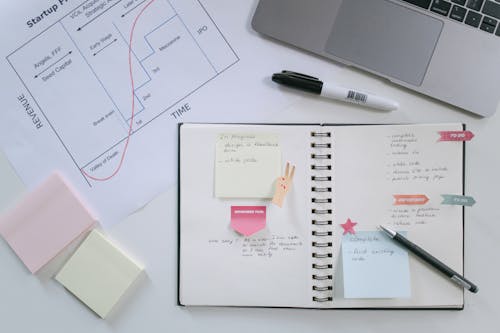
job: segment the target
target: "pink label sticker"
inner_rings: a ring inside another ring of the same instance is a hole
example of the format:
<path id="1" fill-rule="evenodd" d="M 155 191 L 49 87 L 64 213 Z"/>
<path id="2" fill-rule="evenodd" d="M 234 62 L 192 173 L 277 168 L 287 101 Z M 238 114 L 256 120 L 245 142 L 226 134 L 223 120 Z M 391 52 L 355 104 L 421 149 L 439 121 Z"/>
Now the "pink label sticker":
<path id="1" fill-rule="evenodd" d="M 438 141 L 470 141 L 474 136 L 474 134 L 470 131 L 442 131 L 438 132 L 441 136 Z"/>
<path id="2" fill-rule="evenodd" d="M 266 224 L 266 206 L 231 206 L 231 227 L 236 231 L 241 234 L 245 236 L 249 236 L 265 228 Z"/>
<path id="3" fill-rule="evenodd" d="M 429 199 L 426 195 L 420 194 L 405 195 L 403 194 L 396 194 L 398 195 L 393 195 L 394 199 L 394 205 L 422 205 L 426 204 L 429 200 Z"/>

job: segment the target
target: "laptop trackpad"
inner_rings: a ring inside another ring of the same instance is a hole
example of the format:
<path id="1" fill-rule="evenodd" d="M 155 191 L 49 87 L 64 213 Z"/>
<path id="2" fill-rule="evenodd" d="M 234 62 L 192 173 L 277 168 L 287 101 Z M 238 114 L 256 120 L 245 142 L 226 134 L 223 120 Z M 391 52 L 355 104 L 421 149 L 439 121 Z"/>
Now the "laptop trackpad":
<path id="1" fill-rule="evenodd" d="M 335 20 L 333 28 L 326 45 L 325 51 L 345 60 L 374 71 L 417 86 L 421 85 L 441 31 L 443 24 L 440 20 L 385 0 L 344 0 Z"/>

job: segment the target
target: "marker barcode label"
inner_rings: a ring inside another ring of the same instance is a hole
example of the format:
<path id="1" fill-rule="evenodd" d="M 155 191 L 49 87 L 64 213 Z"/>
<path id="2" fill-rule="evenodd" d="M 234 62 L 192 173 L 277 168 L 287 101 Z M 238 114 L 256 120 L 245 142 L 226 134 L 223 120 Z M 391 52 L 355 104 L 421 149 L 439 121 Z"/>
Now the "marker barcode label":
<path id="1" fill-rule="evenodd" d="M 349 90 L 347 95 L 347 99 L 352 100 L 359 103 L 366 103 L 367 99 L 368 96 L 365 94 L 351 90 Z"/>

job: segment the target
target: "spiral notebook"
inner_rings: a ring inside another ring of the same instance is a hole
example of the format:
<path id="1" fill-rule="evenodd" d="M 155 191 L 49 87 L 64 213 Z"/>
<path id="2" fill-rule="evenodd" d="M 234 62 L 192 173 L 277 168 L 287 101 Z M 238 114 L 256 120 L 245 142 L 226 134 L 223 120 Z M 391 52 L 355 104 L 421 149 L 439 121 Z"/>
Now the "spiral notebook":
<path id="1" fill-rule="evenodd" d="M 463 308 L 464 294 L 462 290 L 422 262 L 405 253 L 395 262 L 391 256 L 401 250 L 382 250 L 391 254 L 380 261 L 362 258 L 364 249 L 352 248 L 353 242 L 371 238 L 380 223 L 406 233 L 407 237 L 423 247 L 457 271 L 463 273 L 463 206 L 442 205 L 442 194 L 463 195 L 464 142 L 440 140 L 440 133 L 457 133 L 464 130 L 463 124 L 367 125 L 265 124 L 180 124 L 179 129 L 179 304 L 187 306 L 232 306 L 325 308 Z M 293 180 L 281 207 L 270 201 L 287 162 L 295 167 Z M 251 213 L 251 219 L 238 220 L 236 212 Z M 403 286 L 397 286 L 389 281 L 400 281 Z M 377 287 L 377 283 L 385 284 L 384 288 Z M 371 247 L 372 253 L 382 253 Z"/>

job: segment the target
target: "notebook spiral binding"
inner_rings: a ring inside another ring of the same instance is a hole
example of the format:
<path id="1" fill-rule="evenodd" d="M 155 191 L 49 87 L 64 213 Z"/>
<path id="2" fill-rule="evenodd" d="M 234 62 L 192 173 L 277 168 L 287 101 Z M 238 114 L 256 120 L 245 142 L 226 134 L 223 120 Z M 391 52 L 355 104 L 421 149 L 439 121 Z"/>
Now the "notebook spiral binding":
<path id="1" fill-rule="evenodd" d="M 314 195 L 311 199 L 311 222 L 313 226 L 312 235 L 312 278 L 313 282 L 312 289 L 312 300 L 319 303 L 330 302 L 333 300 L 333 246 L 332 242 L 333 238 L 332 203 L 332 177 L 331 173 L 332 169 L 332 151 L 331 132 L 311 132 L 311 152 L 310 156 L 311 160 L 311 191 Z"/>

